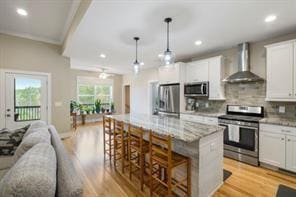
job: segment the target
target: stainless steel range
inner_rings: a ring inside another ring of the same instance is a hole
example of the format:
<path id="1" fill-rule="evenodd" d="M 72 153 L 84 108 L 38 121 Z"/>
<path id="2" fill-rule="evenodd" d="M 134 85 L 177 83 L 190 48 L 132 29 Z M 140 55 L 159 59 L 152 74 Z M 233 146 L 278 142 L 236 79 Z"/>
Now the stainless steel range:
<path id="1" fill-rule="evenodd" d="M 219 125 L 225 126 L 224 137 L 224 156 L 231 158 L 250 164 L 258 166 L 259 162 L 259 145 L 258 147 L 259 139 L 259 120 L 264 117 L 264 107 L 228 105 L 226 110 L 226 114 L 218 117 L 219 121 Z"/>

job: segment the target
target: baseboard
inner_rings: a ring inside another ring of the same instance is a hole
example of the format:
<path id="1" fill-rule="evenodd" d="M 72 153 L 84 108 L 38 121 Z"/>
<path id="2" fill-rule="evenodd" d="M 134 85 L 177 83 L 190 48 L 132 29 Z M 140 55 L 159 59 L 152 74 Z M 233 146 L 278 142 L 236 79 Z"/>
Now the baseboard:
<path id="1" fill-rule="evenodd" d="M 65 139 L 71 137 L 73 133 L 74 132 L 62 132 L 64 133 L 59 133 L 61 139 Z"/>

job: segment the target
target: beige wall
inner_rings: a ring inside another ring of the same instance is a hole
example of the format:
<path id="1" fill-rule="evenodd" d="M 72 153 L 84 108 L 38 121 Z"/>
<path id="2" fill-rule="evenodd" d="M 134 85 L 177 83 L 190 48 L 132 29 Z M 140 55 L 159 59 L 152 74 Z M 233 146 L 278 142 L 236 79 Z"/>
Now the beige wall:
<path id="1" fill-rule="evenodd" d="M 46 72 L 52 74 L 52 122 L 57 128 L 59 132 L 68 132 L 70 127 L 69 106 L 70 99 L 76 99 L 76 76 L 98 76 L 98 73 L 89 72 L 74 70 L 70 70 L 70 63 L 68 58 L 61 56 L 61 46 L 54 45 L 17 37 L 0 34 L 0 68 L 22 70 L 27 71 Z M 122 76 L 114 76 L 114 96 L 115 106 L 117 110 L 121 110 L 121 86 Z M 56 102 L 61 102 L 63 106 L 57 107 L 53 104 Z"/>
<path id="2" fill-rule="evenodd" d="M 150 104 L 149 95 L 149 82 L 154 81 L 158 81 L 158 69 L 156 68 L 151 68 L 153 69 L 149 69 L 142 71 L 137 75 L 132 74 L 124 75 L 123 78 L 123 84 L 129 84 L 131 85 L 130 94 L 131 94 L 130 101 L 131 112 L 144 113 L 149 113 L 150 107 L 149 109 Z"/>

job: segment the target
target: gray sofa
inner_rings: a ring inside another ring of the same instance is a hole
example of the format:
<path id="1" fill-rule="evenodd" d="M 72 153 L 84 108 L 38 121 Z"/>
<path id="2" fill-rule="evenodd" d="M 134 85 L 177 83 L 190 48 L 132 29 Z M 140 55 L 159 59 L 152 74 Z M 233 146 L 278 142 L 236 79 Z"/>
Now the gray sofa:
<path id="1" fill-rule="evenodd" d="M 37 196 L 52 197 L 80 197 L 83 193 L 83 185 L 81 180 L 72 163 L 54 126 L 45 124 L 44 122 L 38 121 L 32 124 L 25 134 L 20 145 L 17 148 L 13 156 L 0 156 L 0 197 L 13 196 L 33 197 Z"/>

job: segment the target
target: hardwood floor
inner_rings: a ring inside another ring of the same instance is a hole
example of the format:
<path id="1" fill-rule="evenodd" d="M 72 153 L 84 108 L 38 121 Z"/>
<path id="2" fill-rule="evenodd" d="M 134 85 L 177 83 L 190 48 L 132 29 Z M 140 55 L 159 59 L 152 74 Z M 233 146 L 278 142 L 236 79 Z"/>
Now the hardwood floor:
<path id="1" fill-rule="evenodd" d="M 126 196 L 130 197 L 135 196 L 144 196 L 138 190 L 123 177 L 112 169 L 108 162 L 104 163 L 103 152 L 103 148 L 102 123 L 94 123 L 78 127 L 71 137 L 64 140 L 64 144 L 69 152 L 74 164 L 84 181 L 84 196 L 87 197 L 103 196 L 114 197 L 122 197 Z M 224 168 L 227 170 L 232 172 L 232 174 L 218 191 L 213 195 L 216 197 L 221 197 L 228 196 L 232 197 L 243 196 L 264 196 L 268 197 L 275 196 L 279 183 L 296 189 L 296 176 L 291 176 L 259 167 L 255 167 L 229 159 L 224 158 Z"/>

